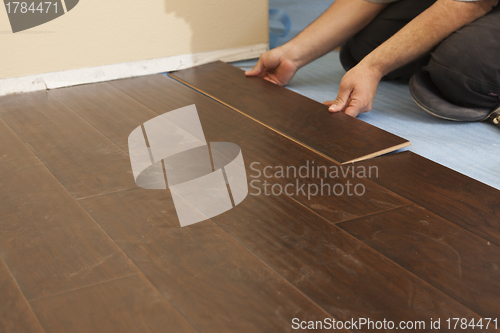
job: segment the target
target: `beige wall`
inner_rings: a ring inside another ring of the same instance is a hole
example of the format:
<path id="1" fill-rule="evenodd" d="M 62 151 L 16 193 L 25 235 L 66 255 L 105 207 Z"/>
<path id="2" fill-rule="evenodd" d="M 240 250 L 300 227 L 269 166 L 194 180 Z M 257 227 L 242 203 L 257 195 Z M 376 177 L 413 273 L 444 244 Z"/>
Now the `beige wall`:
<path id="1" fill-rule="evenodd" d="M 80 0 L 79 4 L 71 11 L 52 21 L 31 29 L 13 34 L 10 27 L 4 6 L 0 4 L 0 79 L 17 77 L 89 67 L 129 62 L 254 45 L 268 42 L 268 7 L 267 0 L 101 0 Z"/>

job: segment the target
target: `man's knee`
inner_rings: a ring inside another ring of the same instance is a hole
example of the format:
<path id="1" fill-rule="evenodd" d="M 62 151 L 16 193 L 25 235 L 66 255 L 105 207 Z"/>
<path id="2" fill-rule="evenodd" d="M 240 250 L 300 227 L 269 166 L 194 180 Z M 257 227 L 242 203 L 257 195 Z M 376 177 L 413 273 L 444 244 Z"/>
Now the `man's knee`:
<path id="1" fill-rule="evenodd" d="M 358 63 L 366 56 L 400 30 L 413 19 L 433 4 L 436 0 L 421 0 L 417 1 L 411 0 L 402 0 L 391 4 L 385 9 L 371 22 L 367 26 L 346 42 L 341 51 L 340 59 L 343 66 L 347 71 Z M 398 79 L 407 80 L 428 61 L 428 54 L 388 74 L 384 79 Z"/>
<path id="2" fill-rule="evenodd" d="M 500 42 L 497 37 L 500 32 L 500 11 L 482 18 L 472 24 L 461 29 L 443 41 L 432 53 L 430 61 L 424 70 L 428 71 L 432 80 L 449 102 L 460 106 L 492 108 L 500 102 L 500 56 Z"/>

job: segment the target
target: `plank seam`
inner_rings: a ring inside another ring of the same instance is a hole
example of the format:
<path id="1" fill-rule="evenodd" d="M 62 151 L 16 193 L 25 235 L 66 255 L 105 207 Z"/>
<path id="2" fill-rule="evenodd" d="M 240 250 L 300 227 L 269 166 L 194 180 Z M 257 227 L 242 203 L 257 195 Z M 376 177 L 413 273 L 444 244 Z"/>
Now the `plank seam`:
<path id="1" fill-rule="evenodd" d="M 400 206 L 373 213 L 363 216 L 345 220 L 334 223 L 326 218 L 313 211 L 308 207 L 293 198 L 290 198 L 291 200 L 310 211 L 319 216 L 328 223 L 332 225 L 343 233 L 347 235 L 356 243 L 361 244 L 389 262 L 390 262 L 401 269 L 409 275 L 422 282 L 422 284 L 444 296 L 447 299 L 455 301 L 473 314 L 479 315 L 476 312 L 434 286 L 401 266 L 379 252 L 348 233 L 335 224 L 368 216 L 385 213 L 392 210 L 399 209 L 416 204 L 410 200 L 406 199 L 408 203 Z M 331 314 L 296 287 L 289 281 L 282 276 L 263 261 L 255 254 L 239 242 L 224 229 L 216 223 L 213 219 L 209 219 L 213 224 L 237 244 L 281 279 L 287 283 L 290 287 L 328 315 L 333 317 Z M 115 90 L 139 103 L 156 114 L 160 114 L 159 113 L 117 88 L 111 85 Z M 373 185 L 386 189 L 390 193 L 398 197 L 404 198 L 398 194 L 368 179 L 365 179 Z M 220 103 L 227 107 L 224 103 Z M 196 92 L 200 93 L 197 89 Z"/>
<path id="2" fill-rule="evenodd" d="M 135 189 L 138 187 L 130 187 L 132 188 L 127 188 L 114 191 L 110 192 L 105 192 L 89 196 L 85 197 L 80 197 L 74 199 L 77 200 L 77 201 L 87 199 L 96 197 L 104 195 L 112 194 L 121 192 Z"/>
<path id="3" fill-rule="evenodd" d="M 372 159 L 376 157 L 383 157 L 386 153 L 393 152 L 392 148 L 401 149 L 412 144 L 408 141 L 399 145 L 379 151 L 375 153 L 364 156 L 364 157 L 341 163 L 309 146 L 296 140 L 269 126 L 263 123 L 235 108 L 202 91 L 197 89 L 193 86 L 169 73 L 169 77 L 212 99 L 232 109 L 262 125 L 265 127 L 270 129 L 282 136 L 317 154 L 342 166 L 348 164 L 354 164 L 354 163 Z M 405 199 L 415 205 L 420 206 L 420 205 L 385 186 L 368 179 L 370 183 L 378 185 L 387 190 L 391 193 Z M 457 226 L 487 241 L 489 241 L 482 236 L 473 232 L 458 224 L 454 223 Z M 422 207 L 439 216 L 445 219 L 447 219 L 431 209 L 421 206 Z M 500 242 L 497 240 L 496 242 L 490 241 L 494 244 L 500 246 Z"/>
<path id="4" fill-rule="evenodd" d="M 129 276 L 141 273 L 145 278 L 154 288 L 172 307 L 186 323 L 190 327 L 192 328 L 194 332 L 197 332 L 192 326 L 186 319 L 182 313 L 175 308 L 165 296 L 159 291 L 136 265 L 109 235 L 95 220 L 88 212 L 80 203 L 57 178 L 39 158 L 26 144 L 10 126 L 0 117 L 0 121 L 2 121 L 11 131 L 31 152 L 41 163 L 45 168 L 53 177 L 59 184 L 69 195 L 78 205 L 83 211 L 94 223 L 114 246 L 118 253 L 121 253 L 124 257 L 128 259 L 129 265 L 133 266 L 137 271 Z M 123 149 L 110 140 L 110 139 L 90 124 L 65 104 L 56 97 L 55 97 L 58 103 L 81 119 L 113 144 L 123 151 Z M 28 303 L 36 299 L 29 299 Z M 43 297 L 49 297 L 53 295 L 48 295 Z M 109 282 L 108 280 L 103 282 Z M 122 278 L 119 277 L 115 279 Z M 95 284 L 102 283 L 100 282 Z"/>
<path id="5" fill-rule="evenodd" d="M 172 307 L 193 331 L 197 332 L 180 310 L 171 303 L 149 279 L 139 268 L 135 263 L 122 249 L 114 240 L 100 225 L 88 212 L 81 204 L 78 200 L 82 200 L 86 198 L 75 199 L 79 205 L 98 227 L 108 238 L 120 251 L 130 262 L 137 270 L 149 283 Z M 115 143 L 103 133 L 93 126 L 86 120 L 77 113 L 71 108 L 62 101 L 56 96 L 55 97 L 59 103 L 60 103 L 77 117 L 81 119 L 91 127 L 114 145 L 128 156 L 130 156 L 128 152 L 124 149 Z M 134 190 L 137 188 L 128 188 L 108 193 L 95 195 L 96 196 L 85 197 L 89 198 L 115 193 L 132 190 Z M 125 94 L 124 95 L 136 101 L 133 98 Z M 119 90 L 115 88 L 110 85 L 114 89 Z M 157 113 L 152 110 L 152 112 Z M 61 184 L 63 187 L 65 186 Z M 167 189 L 168 192 L 168 186 Z"/>
<path id="6" fill-rule="evenodd" d="M 29 301 L 20 287 L 18 282 L 14 275 L 12 273 L 10 269 L 3 258 L 0 257 L 0 259 L 8 272 L 19 291 L 26 303 L 29 309 L 34 317 L 40 328 L 43 332 L 46 332 L 39 319 L 32 307 Z M 4 121 L 0 119 L 0 121 L 2 121 L 3 122 Z"/>
<path id="7" fill-rule="evenodd" d="M 366 160 L 386 154 L 411 145 L 409 141 L 403 143 L 395 146 L 389 147 L 373 153 L 341 163 L 333 158 L 298 140 L 262 122 L 227 103 L 197 88 L 183 80 L 175 76 L 171 73 L 169 73 L 168 76 L 173 79 L 202 94 L 239 113 L 250 119 L 271 130 L 305 148 L 314 152 L 319 155 L 332 161 L 337 164 L 342 165 Z"/>
<path id="8" fill-rule="evenodd" d="M 305 144 L 287 135 L 260 121 L 253 117 L 252 117 L 236 108 L 222 101 L 207 93 L 197 89 L 193 86 L 186 82 L 180 79 L 173 76 L 169 73 L 169 77 L 183 84 L 197 92 L 208 97 L 229 108 L 237 112 L 259 124 L 265 127 L 297 144 L 315 152 L 316 153 L 330 160 L 339 165 L 343 164 L 328 156 Z"/>
<path id="9" fill-rule="evenodd" d="M 328 312 L 311 299 L 301 291 L 291 284 L 288 280 L 284 279 L 281 275 L 265 263 L 263 261 L 235 239 L 227 232 L 211 219 L 208 220 L 212 223 L 223 232 L 236 243 L 240 246 L 253 257 L 260 262 L 271 271 L 283 280 L 289 285 L 298 293 L 308 300 L 317 307 L 321 310 L 328 315 L 330 315 Z M 357 242 L 362 243 L 373 251 L 387 260 L 393 263 L 408 273 L 440 293 L 453 300 L 460 304 L 473 313 L 476 313 L 470 309 L 443 292 L 411 272 L 405 269 L 388 258 L 379 252 L 370 247 L 355 237 L 351 235 L 337 226 L 334 226 Z M 131 96 L 127 95 L 119 89 L 112 87 L 116 90 L 127 97 L 132 99 L 142 105 L 156 114 L 159 114 Z M 366 216 L 384 213 L 391 210 L 400 208 L 408 206 L 414 204 L 410 199 L 408 204 L 376 213 L 366 215 Z M 390 192 L 400 197 L 402 197 L 398 194 L 393 192 L 385 187 L 378 184 L 369 180 L 369 182 L 386 189 Z M 319 215 L 322 219 L 327 221 L 327 223 L 336 224 L 323 217 Z M 304 205 L 292 198 L 290 199 L 302 206 Z M 318 215 L 316 212 L 312 211 L 314 215 Z M 337 222 L 338 223 L 349 221 L 348 220 Z M 322 156 L 330 160 L 333 160 L 325 156 Z M 221 103 L 227 107 L 229 107 L 223 103 Z M 363 218 L 364 216 L 357 218 Z M 270 127 L 263 125 L 268 128 Z M 123 150 L 120 146 L 119 148 Z M 309 210 L 309 208 L 305 206 Z"/>
<path id="10" fill-rule="evenodd" d="M 211 219 L 206 219 L 209 221 L 222 232 L 225 234 L 234 242 L 245 251 L 251 255 L 255 259 L 259 262 L 263 264 L 268 270 L 277 276 L 288 285 L 296 292 L 310 302 L 320 310 L 327 315 L 333 317 L 333 316 L 311 299 L 300 290 L 294 286 L 273 269 L 265 263 L 258 257 L 235 239 L 227 232 L 215 222 Z M 132 99 L 142 105 L 156 114 L 158 113 L 134 98 L 126 94 L 117 88 L 113 87 L 122 94 Z"/>
<path id="11" fill-rule="evenodd" d="M 74 288 L 70 289 L 56 293 L 35 298 L 29 300 L 29 302 L 34 302 L 47 299 L 76 291 L 86 288 L 87 288 L 111 282 L 118 280 L 127 278 L 129 277 L 138 275 L 142 273 L 143 272 L 139 271 L 138 272 L 119 277 L 114 278 L 107 280 L 86 285 L 80 286 L 82 287 Z"/>
<path id="12" fill-rule="evenodd" d="M 299 294 L 303 297 L 310 302 L 328 316 L 335 317 L 318 304 L 302 291 L 295 286 L 289 281 L 282 276 L 267 264 L 255 254 L 248 249 L 240 243 L 230 234 L 220 226 L 212 219 L 208 219 L 210 222 L 230 238 L 234 242 L 240 247 L 250 254 L 254 258 L 261 263 L 268 269 L 277 276 Z M 109 85 L 114 89 L 124 95 L 142 105 L 156 114 L 160 114 L 159 113 L 145 105 L 131 96 L 114 87 L 113 85 Z M 290 198 L 293 201 L 299 203 L 300 206 L 304 206 L 307 210 L 311 210 L 310 209 L 294 199 Z M 351 236 L 354 241 L 358 243 L 363 243 L 356 238 Z M 395 209 L 403 207 L 411 204 L 410 203 L 403 206 L 396 207 Z M 331 224 L 332 222 L 322 217 L 321 218 L 325 220 Z M 390 260 L 380 253 L 378 254 L 382 256 L 388 260 Z M 264 125 L 264 127 L 269 128 L 269 127 Z M 259 178 L 264 180 L 264 178 L 260 177 Z M 372 249 L 374 252 L 378 252 Z M 196 90 L 196 92 L 201 93 Z M 381 185 L 375 184 L 377 186 Z M 317 215 L 314 211 L 313 213 Z M 344 231 L 337 227 L 340 230 Z M 391 191 L 388 192 L 392 193 Z"/>
<path id="13" fill-rule="evenodd" d="M 406 200 L 410 203 L 419 206 L 418 204 L 413 201 L 383 185 L 379 184 L 371 179 L 365 178 L 368 182 L 376 186 L 386 189 L 389 193 Z M 126 94 L 119 89 L 116 88 L 111 84 L 108 85 L 125 96 L 132 99 L 146 108 L 157 114 L 160 114 L 153 110 L 139 101 L 132 97 Z M 458 224 L 454 223 L 457 226 L 476 236 L 480 237 L 486 241 L 489 241 L 482 236 L 476 233 L 469 230 Z M 218 101 L 203 93 L 198 90 L 193 88 L 179 80 L 171 78 L 189 87 L 195 91 L 212 99 Z M 323 154 L 319 153 L 319 155 L 327 159 L 332 161 L 337 164 L 344 165 L 339 163 L 333 159 Z M 281 135 L 281 133 L 260 122 L 256 121 L 259 125 L 260 124 L 266 128 L 268 128 Z M 447 219 L 431 209 L 421 206 L 426 209 L 442 218 Z M 245 114 L 221 102 L 218 102 L 223 105 L 244 115 Z M 491 241 L 496 245 L 500 246 L 500 243 L 495 242 Z M 297 143 L 296 141 L 284 136 L 291 141 Z M 308 149 L 308 146 L 304 146 L 299 143 L 299 145 Z M 309 149 L 316 153 L 318 153 L 315 149 Z M 160 75 L 166 79 L 169 79 L 163 75 Z M 400 154 L 402 152 L 396 152 L 396 154 Z M 384 156 L 380 156 L 380 158 L 384 158 Z M 411 144 L 409 141 L 407 145 Z"/>
<path id="14" fill-rule="evenodd" d="M 306 206 L 292 198 L 289 199 L 296 201 L 300 205 L 304 206 L 315 214 L 325 220 L 339 230 L 358 242 L 369 248 L 379 255 L 381 256 L 409 274 L 413 276 L 417 279 L 423 282 L 424 284 L 429 286 L 448 298 L 453 300 L 467 309 L 472 313 L 477 315 L 482 318 L 483 316 L 471 309 L 453 296 L 449 295 L 429 282 L 418 276 L 414 273 L 406 269 L 399 264 L 394 261 L 372 247 L 362 241 L 336 225 L 338 223 L 342 223 L 364 218 L 370 216 L 384 214 L 390 211 L 400 209 L 410 206 L 422 207 L 414 203 L 413 203 L 379 212 L 366 215 L 367 216 L 358 217 L 339 222 L 334 223 L 322 216 L 311 210 Z M 455 225 L 455 224 L 443 218 L 445 220 Z"/>

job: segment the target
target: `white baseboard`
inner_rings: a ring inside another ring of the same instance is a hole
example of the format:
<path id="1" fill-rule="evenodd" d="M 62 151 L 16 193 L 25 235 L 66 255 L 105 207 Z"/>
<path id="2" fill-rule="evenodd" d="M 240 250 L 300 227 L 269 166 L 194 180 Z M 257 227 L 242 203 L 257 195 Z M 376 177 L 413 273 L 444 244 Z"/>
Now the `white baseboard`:
<path id="1" fill-rule="evenodd" d="M 268 50 L 268 44 L 259 44 L 250 46 L 221 50 L 199 53 L 182 55 L 156 59 L 109 65 L 87 68 L 76 69 L 15 78 L 0 79 L 0 96 L 11 94 L 65 87 L 83 84 L 100 82 L 119 79 L 160 73 L 183 69 L 219 60 L 227 62 L 249 59 L 258 57 L 264 52 Z"/>

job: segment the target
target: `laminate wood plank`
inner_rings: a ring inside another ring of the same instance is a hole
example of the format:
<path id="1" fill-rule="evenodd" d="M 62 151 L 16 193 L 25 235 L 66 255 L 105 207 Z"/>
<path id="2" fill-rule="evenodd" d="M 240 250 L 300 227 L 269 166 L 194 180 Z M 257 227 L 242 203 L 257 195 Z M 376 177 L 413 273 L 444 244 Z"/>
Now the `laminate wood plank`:
<path id="1" fill-rule="evenodd" d="M 371 180 L 442 217 L 497 245 L 500 245 L 500 191 L 411 152 L 404 152 L 385 156 L 356 164 L 363 166 L 378 166 L 380 177 Z"/>
<path id="2" fill-rule="evenodd" d="M 126 152 L 128 152 L 128 135 L 139 125 L 159 115 L 131 98 L 118 91 L 107 83 L 99 83 L 52 90 L 48 92 L 49 96 L 56 98 Z M 182 102 L 173 99 L 171 103 L 176 103 L 176 106 L 172 110 L 178 107 L 186 106 L 186 98 L 179 96 Z"/>
<path id="3" fill-rule="evenodd" d="M 46 296 L 128 275 L 137 271 L 130 261 L 98 226 L 85 211 L 11 130 L 0 119 L 0 141 L 1 145 L 0 166 L 0 255 L 16 280 L 27 300 Z"/>
<path id="4" fill-rule="evenodd" d="M 142 332 L 146 333 L 159 332 L 195 332 L 187 323 L 172 307 L 160 293 L 141 275 L 130 276 L 65 293 L 52 296 L 30 302 L 41 322 L 46 332 L 98 333 L 119 332 Z"/>
<path id="5" fill-rule="evenodd" d="M 341 221 L 405 205 L 409 203 L 406 199 L 395 195 L 377 184 L 361 179 L 349 172 L 344 177 L 337 164 L 289 140 L 240 114 L 181 84 L 162 75 L 157 75 L 110 82 L 112 86 L 128 96 L 112 96 L 112 100 L 123 98 L 128 105 L 133 105 L 138 113 L 143 113 L 145 118 L 155 116 L 187 105 L 196 104 L 207 141 L 218 142 L 232 142 L 241 146 L 250 182 L 267 167 L 272 166 L 293 167 L 297 170 L 305 165 L 326 166 L 329 173 L 328 177 L 295 177 L 290 171 L 290 177 L 261 179 L 284 187 L 290 183 L 296 183 L 296 189 L 313 184 L 321 188 L 321 179 L 331 187 L 338 186 L 346 188 L 348 180 L 353 184 L 361 184 L 366 192 L 361 196 L 344 194 L 337 196 L 331 191 L 331 195 L 318 195 L 309 198 L 300 191 L 296 199 L 316 212 L 334 222 Z M 66 89 L 62 89 L 50 92 L 82 116 L 109 138 L 121 138 L 115 142 L 120 145 L 125 144 L 130 131 L 141 124 L 132 119 L 126 124 L 124 119 L 119 127 L 115 127 L 113 119 L 119 116 L 120 109 L 108 109 L 106 119 L 101 116 L 92 118 L 92 97 L 100 91 L 106 94 L 113 93 L 103 84 Z M 339 178 L 330 177 L 331 170 L 339 170 Z M 147 110 L 136 105 L 135 100 L 149 109 Z M 134 99 L 130 101 L 128 95 Z M 386 176 L 380 173 L 379 177 Z M 252 169 L 252 163 L 256 163 Z"/>
<path id="6" fill-rule="evenodd" d="M 171 73 L 170 76 L 211 97 L 225 104 L 301 144 L 331 158 L 339 163 L 346 163 L 373 157 L 399 149 L 409 145 L 408 141 L 343 113 L 328 113 L 328 107 L 301 95 L 257 77 L 246 77 L 241 69 L 219 61 Z"/>
<path id="7" fill-rule="evenodd" d="M 238 210 L 234 209 L 211 219 L 241 244 L 335 317 L 346 320 L 353 318 L 374 318 L 379 321 L 385 318 L 396 321 L 411 318 L 415 320 L 426 320 L 430 317 L 441 318 L 457 315 L 473 318 L 479 318 L 476 314 L 444 294 L 387 259 L 379 253 L 361 244 L 331 223 L 327 223 L 325 219 L 310 215 L 308 210 L 302 209 L 287 197 L 276 197 L 257 196 L 247 198 Z"/>
<path id="8" fill-rule="evenodd" d="M 459 301 L 463 304 L 485 317 L 496 318 L 500 317 L 500 247 L 495 245 L 436 215 L 421 207 L 412 205 L 386 212 L 337 224 L 343 229 L 384 255 Z"/>
<path id="9" fill-rule="evenodd" d="M 69 191 L 74 197 L 78 198 L 101 194 L 134 187 L 135 183 L 130 175 L 130 159 L 121 149 L 104 137 L 95 129 L 57 100 L 44 91 L 18 95 L 5 96 L 0 99 L 0 116 Z"/>
<path id="10" fill-rule="evenodd" d="M 220 228 L 214 226 L 210 220 L 179 229 L 172 202 L 167 192 L 135 189 L 80 200 L 80 202 L 153 283 L 184 316 L 195 329 L 206 332 L 235 331 L 290 331 L 291 319 L 311 320 L 330 317 L 340 320 L 367 318 L 374 320 L 423 320 L 427 322 L 432 318 L 465 317 L 479 319 L 478 315 L 397 265 L 327 221 L 287 197 L 250 196 L 235 208 L 212 219 Z M 287 281 L 328 313 L 317 313 L 291 291 L 281 278 Z M 243 253 L 229 235 L 249 251 Z M 250 252 L 261 261 L 255 261 L 248 257 Z M 279 275 L 269 275 L 267 266 Z M 352 331 L 368 332 L 363 329 Z"/>
<path id="11" fill-rule="evenodd" d="M 102 227 L 134 262 L 137 266 L 153 284 L 186 319 L 197 332 L 292 332 L 292 318 L 300 318 L 304 320 L 321 320 L 329 316 L 232 239 L 223 231 L 209 220 L 186 227 L 180 228 L 173 203 L 168 191 L 134 189 L 83 199 L 79 201 Z"/>
<path id="12" fill-rule="evenodd" d="M 0 192 L 2 196 L 0 228 L 0 254 L 7 262 L 23 291 L 30 300 L 39 300 L 60 293 L 138 273 L 137 269 L 133 264 L 54 177 L 40 161 L 0 119 L 0 140 L 4 155 L 1 159 L 0 170 Z M 69 319 L 49 312 L 51 322 L 51 327 L 62 322 L 69 323 Z M 147 303 L 161 303 L 156 296 L 149 299 L 144 295 L 141 300 Z M 182 321 L 180 315 L 171 308 L 169 318 Z M 2 299 L 9 293 L 0 291 Z M 152 312 L 148 316 L 163 314 Z M 103 292 L 104 287 L 98 286 L 99 291 Z M 8 313 L 16 314 L 11 308 Z M 78 311 L 72 315 L 79 316 Z M 99 321 L 91 324 L 99 325 Z M 73 112 L 65 109 L 74 116 Z M 148 282 L 148 288 L 152 288 Z"/>
<path id="13" fill-rule="evenodd" d="M 40 333 L 44 332 L 25 298 L 2 260 L 0 258 L 0 332 L 7 333 L 32 332 Z"/>
<path id="14" fill-rule="evenodd" d="M 288 198 L 250 197 L 233 210 L 213 219 L 220 227 L 252 253 L 333 316 L 347 319 L 351 316 L 379 318 L 392 313 L 395 320 L 404 318 L 428 320 L 432 317 L 463 316 L 469 318 L 477 318 L 476 314 L 357 241 Z M 196 104 L 208 141 L 228 141 L 240 144 L 247 164 L 256 160 L 269 165 L 301 165 L 308 160 L 318 161 L 318 157 L 311 151 L 295 144 L 264 127 L 177 83 L 161 76 L 153 76 L 112 82 L 111 85 L 127 95 L 119 96 L 105 84 L 58 90 L 50 92 L 119 145 L 123 146 L 130 131 L 139 125 L 141 121 L 186 105 Z M 219 276 L 213 277 L 194 290 L 176 285 L 174 274 L 191 276 L 196 274 L 185 262 L 200 260 L 199 253 L 182 261 L 182 268 L 172 272 L 166 284 L 164 277 L 161 261 L 148 258 L 153 253 L 169 253 L 153 247 L 163 246 L 160 225 L 164 229 L 178 226 L 174 208 L 168 196 L 159 200 L 155 192 L 138 189 L 79 200 L 87 210 L 133 260 L 155 285 L 196 328 L 208 325 L 203 319 L 203 314 L 210 311 L 204 303 L 195 308 L 191 304 L 200 304 L 199 295 L 211 300 L 210 291 L 221 288 L 212 281 L 228 282 Z M 366 182 L 376 195 L 358 198 L 358 204 L 351 204 L 356 198 L 325 198 L 308 205 L 337 222 L 351 218 L 360 212 L 377 211 L 363 208 L 386 200 L 385 204 L 377 207 L 379 211 L 405 205 L 409 202 Z M 123 99 L 143 116 L 134 115 L 135 119 L 115 127 L 112 120 L 119 115 L 119 108 L 110 108 L 100 116 L 93 113 L 91 96 L 98 96 L 100 91 L 114 100 Z M 233 302 L 230 295 L 222 293 L 225 303 L 219 304 L 217 309 L 223 309 Z M 178 230 L 185 238 L 192 239 L 187 230 L 199 227 L 196 225 Z M 168 258 L 170 270 L 181 263 Z M 184 283 L 198 285 L 193 280 L 176 277 Z M 130 99 L 127 94 L 150 109 L 145 109 Z M 341 210 L 343 205 L 349 207 L 348 212 Z M 305 179 L 300 182 L 307 183 L 315 179 Z M 336 213 L 334 207 L 338 208 L 343 214 Z M 203 248 L 203 252 L 215 251 Z M 390 291 L 391 299 L 385 296 Z"/>

